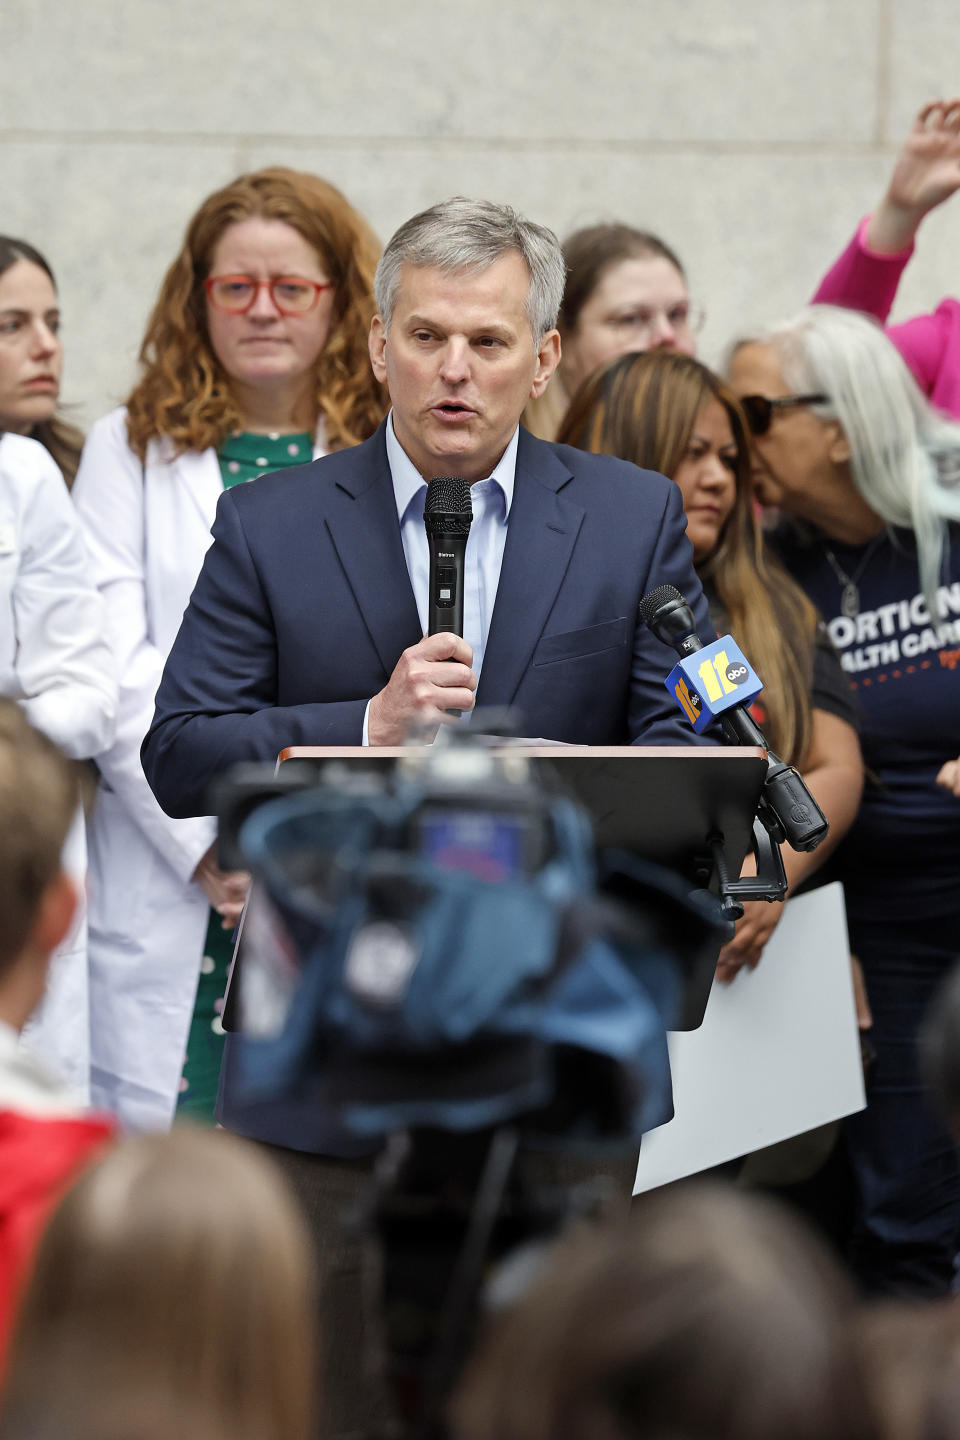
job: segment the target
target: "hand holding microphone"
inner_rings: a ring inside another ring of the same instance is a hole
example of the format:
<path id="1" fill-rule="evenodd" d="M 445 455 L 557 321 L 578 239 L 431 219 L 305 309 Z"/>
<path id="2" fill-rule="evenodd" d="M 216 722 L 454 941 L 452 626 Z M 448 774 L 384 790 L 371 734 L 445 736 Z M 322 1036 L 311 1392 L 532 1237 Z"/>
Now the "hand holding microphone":
<path id="1" fill-rule="evenodd" d="M 466 544 L 473 516 L 469 482 L 459 477 L 436 477 L 428 483 L 424 512 L 424 521 L 430 557 L 427 636 L 403 652 L 385 688 L 371 701 L 368 718 L 368 740 L 371 745 L 401 745 L 414 733 L 431 740 L 442 723 L 455 723 L 465 711 L 473 710 L 477 679 L 472 670 L 473 651 L 463 636 Z"/>
<path id="2" fill-rule="evenodd" d="M 473 650 L 462 637 L 447 632 L 426 637 L 403 652 L 385 688 L 371 700 L 368 721 L 368 740 L 371 745 L 402 745 L 414 735 L 430 741 L 441 723 L 455 723 L 461 712 L 473 709 L 477 680 L 471 668 Z"/>

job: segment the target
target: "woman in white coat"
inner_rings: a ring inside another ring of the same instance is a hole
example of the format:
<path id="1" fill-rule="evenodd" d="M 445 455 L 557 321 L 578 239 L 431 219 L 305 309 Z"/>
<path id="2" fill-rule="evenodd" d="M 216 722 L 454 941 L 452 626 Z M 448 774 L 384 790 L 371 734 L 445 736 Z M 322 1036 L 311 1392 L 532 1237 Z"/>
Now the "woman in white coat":
<path id="1" fill-rule="evenodd" d="M 19 700 L 31 720 L 73 758 L 85 759 L 111 741 L 117 689 L 113 663 L 103 632 L 103 608 L 89 578 L 78 527 L 66 491 L 76 472 L 83 435 L 57 413 L 63 357 L 60 335 L 60 307 L 52 269 L 42 254 L 25 241 L 0 235 L 0 483 L 0 692 Z M 89 1098 L 89 1026 L 85 912 L 81 905 L 71 934 L 54 956 L 44 1004 L 30 1022 L 26 1042 L 57 1070 L 81 1104 Z M 80 813 L 65 848 L 64 863 L 83 891 L 87 852 Z"/>
<path id="2" fill-rule="evenodd" d="M 22 240 L 0 234 L 0 431 L 30 436 L 48 449 L 69 490 L 75 477 L 83 443 L 83 433 L 63 418 L 58 409 L 63 353 L 60 335 L 60 308 L 54 273 L 48 261 L 36 248 Z"/>
<path id="3" fill-rule="evenodd" d="M 30 721 L 74 759 L 85 759 L 111 742 L 116 702 L 115 666 L 105 635 L 103 603 L 92 584 L 79 526 L 59 469 L 41 443 L 17 434 L 0 436 L 0 693 L 18 701 Z M 89 1103 L 89 1019 L 85 915 L 81 906 L 69 936 L 53 957 L 45 998 L 24 1031 L 24 1043 L 54 1067 L 79 1104 Z M 86 858 L 82 816 L 78 814 L 65 846 L 64 865 L 83 892 Z"/>
<path id="4" fill-rule="evenodd" d="M 366 348 L 377 247 L 373 234 L 340 193 L 317 177 L 278 167 L 242 177 L 207 199 L 188 227 L 183 246 L 165 278 L 141 348 L 142 377 L 125 406 L 94 425 L 84 450 L 74 492 L 121 671 L 117 740 L 97 758 L 101 784 L 90 827 L 90 865 L 95 881 L 90 916 L 93 1099 L 131 1128 L 160 1128 L 169 1124 L 184 1084 L 195 1118 L 210 1117 L 220 1046 L 218 1008 L 225 974 L 224 930 L 236 924 L 246 877 L 224 874 L 216 865 L 214 819 L 172 820 L 161 812 L 142 774 L 138 751 L 150 722 L 162 669 L 203 560 L 219 495 L 224 487 L 369 437 L 385 412 L 385 398 L 370 371 Z M 181 1074 L 196 999 L 186 1079 Z M 200 1068 L 199 1087 L 190 1079 L 190 1064 Z"/>

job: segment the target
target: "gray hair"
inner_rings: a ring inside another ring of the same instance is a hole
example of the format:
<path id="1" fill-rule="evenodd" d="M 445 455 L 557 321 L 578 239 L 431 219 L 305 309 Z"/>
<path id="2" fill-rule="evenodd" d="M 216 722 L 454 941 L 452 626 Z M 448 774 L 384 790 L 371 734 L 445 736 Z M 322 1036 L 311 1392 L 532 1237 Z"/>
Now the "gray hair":
<path id="1" fill-rule="evenodd" d="M 560 242 L 551 230 L 526 219 L 509 206 L 457 196 L 433 206 L 405 222 L 388 242 L 378 265 L 374 282 L 375 298 L 385 329 L 390 326 L 403 264 L 437 268 L 445 272 L 479 273 L 510 251 L 519 252 L 530 271 L 530 287 L 526 307 L 531 329 L 538 345 L 546 333 L 555 327 L 565 285 L 565 266 Z"/>
<path id="2" fill-rule="evenodd" d="M 862 498 L 888 525 L 912 529 L 917 545 L 920 581 L 935 626 L 939 611 L 936 595 L 947 545 L 946 521 L 960 519 L 960 426 L 937 412 L 923 396 L 901 356 L 876 321 L 858 313 L 830 306 L 813 306 L 782 322 L 736 342 L 733 351 L 751 343 L 769 344 L 779 355 L 784 383 L 798 393 L 824 393 L 828 400 L 811 408 L 825 420 L 837 420 L 849 444 L 851 476 Z"/>

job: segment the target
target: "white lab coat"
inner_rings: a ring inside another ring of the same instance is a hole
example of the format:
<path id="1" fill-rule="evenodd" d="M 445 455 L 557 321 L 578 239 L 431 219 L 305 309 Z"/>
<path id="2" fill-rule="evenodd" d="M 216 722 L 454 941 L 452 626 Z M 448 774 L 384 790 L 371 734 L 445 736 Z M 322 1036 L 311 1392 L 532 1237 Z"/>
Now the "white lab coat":
<path id="1" fill-rule="evenodd" d="M 103 603 L 92 583 L 80 530 L 60 471 L 47 450 L 35 440 L 6 433 L 0 439 L 0 693 L 18 700 L 29 720 L 74 759 L 85 759 L 112 743 L 117 693 L 115 665 L 105 633 Z M 81 905 L 69 936 L 53 955 L 45 998 L 24 1031 L 23 1043 L 55 1068 L 80 1105 L 89 1102 L 89 1019 L 85 906 Z M 64 848 L 63 863 L 83 893 L 86 854 L 82 818 L 78 813 Z"/>
<path id="2" fill-rule="evenodd" d="M 90 955 L 93 1099 L 131 1129 L 159 1129 L 169 1126 L 175 1109 L 209 913 L 208 901 L 192 873 L 216 835 L 212 817 L 172 820 L 161 811 L 145 779 L 138 754 L 152 719 L 156 689 L 207 550 L 222 480 L 215 450 L 175 455 L 168 441 L 151 441 L 144 466 L 129 446 L 125 410 L 119 408 L 92 426 L 72 491 L 92 560 L 93 575 L 107 606 L 109 635 L 118 659 L 120 690 L 116 741 L 97 760 L 102 782 L 88 829 L 91 882 Z"/>

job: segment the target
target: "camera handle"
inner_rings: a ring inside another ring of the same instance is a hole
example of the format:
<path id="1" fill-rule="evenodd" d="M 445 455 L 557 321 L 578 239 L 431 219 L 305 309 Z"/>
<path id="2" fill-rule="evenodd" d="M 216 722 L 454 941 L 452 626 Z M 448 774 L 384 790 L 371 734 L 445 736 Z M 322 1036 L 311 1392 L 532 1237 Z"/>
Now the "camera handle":
<path id="1" fill-rule="evenodd" d="M 425 1400 L 425 1417 L 428 1421 L 436 1416 L 443 1399 L 448 1392 L 462 1356 L 462 1344 L 477 1296 L 480 1292 L 494 1227 L 502 1205 L 519 1147 L 519 1132 L 513 1127 L 501 1126 L 493 1134 L 470 1215 L 466 1236 L 451 1277 L 439 1329 L 440 1341 L 427 1376 Z"/>

